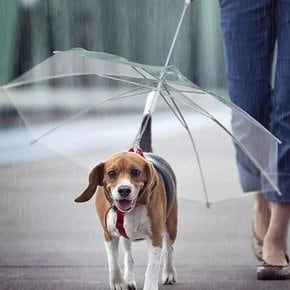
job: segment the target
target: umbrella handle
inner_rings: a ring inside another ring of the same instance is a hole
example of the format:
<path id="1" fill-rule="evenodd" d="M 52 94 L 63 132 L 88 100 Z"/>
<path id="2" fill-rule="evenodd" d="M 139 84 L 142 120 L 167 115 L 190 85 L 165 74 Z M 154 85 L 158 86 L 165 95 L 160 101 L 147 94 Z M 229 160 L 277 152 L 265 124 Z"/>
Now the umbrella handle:
<path id="1" fill-rule="evenodd" d="M 145 106 L 144 110 L 143 115 L 149 114 L 152 115 L 155 109 L 158 95 L 159 94 L 158 91 L 154 90 L 150 92 L 147 97 Z"/>
<path id="2" fill-rule="evenodd" d="M 188 5 L 192 4 L 190 3 L 194 1 L 195 0 L 185 0 L 185 4 Z"/>

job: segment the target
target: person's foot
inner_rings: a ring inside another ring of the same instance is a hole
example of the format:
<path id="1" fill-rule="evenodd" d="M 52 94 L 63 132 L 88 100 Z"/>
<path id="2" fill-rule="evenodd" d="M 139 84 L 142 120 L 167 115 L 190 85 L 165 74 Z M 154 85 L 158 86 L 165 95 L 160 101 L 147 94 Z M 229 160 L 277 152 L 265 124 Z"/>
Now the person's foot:
<path id="1" fill-rule="evenodd" d="M 285 256 L 285 252 L 281 249 L 272 241 L 268 241 L 267 235 L 264 240 L 263 247 L 263 256 L 262 260 L 266 263 L 270 265 L 285 266 L 289 265 L 289 260 L 287 256 Z"/>
<path id="2" fill-rule="evenodd" d="M 263 240 L 263 263 L 258 266 L 257 273 L 257 278 L 261 280 L 273 280 L 290 279 L 290 272 L 289 257 L 285 254 L 287 251 L 287 240 L 289 223 L 290 215 L 290 204 L 282 204 L 271 202 L 268 204 L 270 205 L 271 213 L 270 221 L 267 232 Z"/>

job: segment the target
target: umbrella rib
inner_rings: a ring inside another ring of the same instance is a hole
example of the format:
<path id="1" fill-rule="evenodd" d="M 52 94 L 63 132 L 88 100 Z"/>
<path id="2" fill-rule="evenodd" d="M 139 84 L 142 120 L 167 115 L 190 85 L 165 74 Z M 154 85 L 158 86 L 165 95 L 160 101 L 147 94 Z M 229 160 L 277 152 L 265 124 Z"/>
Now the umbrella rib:
<path id="1" fill-rule="evenodd" d="M 89 75 L 96 75 L 109 79 L 115 80 L 129 84 L 140 87 L 148 88 L 152 89 L 152 87 L 148 85 L 141 84 L 136 82 L 128 81 L 121 78 L 115 77 L 108 75 L 100 73 L 92 74 L 94 73 L 72 73 L 68 74 L 60 74 L 52 76 L 45 77 L 37 79 L 38 82 L 45 81 L 47 81 L 61 78 L 66 77 L 82 76 Z M 6 85 L 5 84 L 2 88 L 6 89 L 15 88 L 17 87 L 31 84 L 35 82 L 35 80 L 28 80 L 26 81 L 18 82 L 14 83 L 16 82 Z M 151 83 L 153 84 L 156 82 L 155 81 Z"/>
<path id="2" fill-rule="evenodd" d="M 166 99 L 164 95 L 160 93 L 160 94 L 165 102 L 166 102 L 170 109 L 180 122 L 186 130 L 189 136 L 196 158 L 198 165 L 200 175 L 202 183 L 204 193 L 206 201 L 206 204 L 207 208 L 210 208 L 210 204 L 208 196 L 208 192 L 207 189 L 204 175 L 199 155 L 197 148 L 190 130 L 188 125 L 180 109 L 176 103 L 173 97 L 169 94 L 169 97 L 174 107 L 174 108 L 170 105 L 169 101 Z"/>
<path id="3" fill-rule="evenodd" d="M 144 67 L 142 67 L 143 70 L 157 80 L 160 81 L 160 77 L 159 79 L 160 75 L 156 75 L 148 69 Z M 144 78 L 148 79 L 145 77 L 144 77 Z M 139 73 L 141 74 L 140 71 Z"/>
<path id="4" fill-rule="evenodd" d="M 167 81 L 167 83 L 163 84 L 170 87 L 170 91 L 179 92 L 187 93 L 200 94 L 204 94 L 209 93 L 203 90 L 204 89 L 197 88 L 190 86 L 184 85 L 186 84 L 181 84 L 177 82 L 171 81 Z M 181 90 L 174 87 L 173 85 L 181 85 L 187 88 L 188 89 Z"/>
<path id="5" fill-rule="evenodd" d="M 92 107 L 88 107 L 80 112 L 66 119 L 59 124 L 40 136 L 32 141 L 30 144 L 32 145 L 38 142 L 42 139 L 63 126 L 67 123 L 76 119 L 80 117 L 96 107 L 107 102 L 108 102 L 121 99 L 129 98 L 133 96 L 135 96 L 139 94 L 144 94 L 144 92 L 137 93 L 135 92 L 139 90 L 142 88 L 136 88 L 138 89 L 131 90 L 112 97 L 111 97 L 96 104 Z M 131 95 L 125 95 L 129 93 L 131 93 Z"/>
<path id="6" fill-rule="evenodd" d="M 162 98 L 166 103 L 172 112 L 175 116 L 185 129 L 186 129 L 186 124 L 179 114 L 177 113 L 164 95 L 165 94 L 161 93 L 160 94 Z"/>
<path id="7" fill-rule="evenodd" d="M 52 80 L 67 77 L 82 76 L 91 75 L 95 75 L 92 73 L 71 73 L 67 74 L 56 74 L 56 75 L 39 78 L 36 81 L 35 79 L 18 82 L 17 81 L 17 80 L 7 85 L 4 85 L 3 88 L 8 89 L 17 87 L 31 84 L 37 82 L 35 81 L 39 82 Z"/>
<path id="8" fill-rule="evenodd" d="M 279 189 L 275 183 L 268 176 L 264 171 L 262 167 L 259 164 L 252 156 L 246 147 L 235 137 L 233 133 L 232 133 L 219 121 L 211 114 L 207 112 L 201 107 L 192 101 L 187 97 L 185 95 L 181 94 L 181 95 L 195 106 L 201 110 L 202 111 L 196 111 L 202 114 L 203 116 L 207 117 L 214 122 L 219 126 L 232 138 L 233 142 L 237 144 L 247 156 L 260 171 L 277 192 L 280 196 L 282 194 L 281 193 Z M 193 107 L 186 103 L 178 99 L 175 100 L 188 107 L 193 109 Z"/>
<path id="9" fill-rule="evenodd" d="M 97 74 L 100 76 L 108 79 L 115 80 L 125 83 L 136 86 L 144 88 L 148 88 L 148 89 L 150 88 L 151 90 L 155 88 L 150 85 L 141 84 L 136 82 L 129 81 L 121 78 L 111 76 L 104 74 Z M 156 82 L 155 79 L 153 83 L 152 81 L 152 85 Z M 150 80 L 149 78 L 148 80 Z"/>
<path id="10" fill-rule="evenodd" d="M 175 88 L 171 86 L 172 82 L 174 85 L 174 82 L 170 81 L 171 82 L 163 83 L 163 86 L 168 95 L 170 95 L 171 92 L 182 93 L 200 94 L 204 94 L 208 93 L 200 89 L 198 90 L 196 87 L 196 91 L 190 90 L 180 90 Z"/>
<path id="11" fill-rule="evenodd" d="M 144 74 L 137 69 L 137 67 L 131 66 L 131 68 L 141 75 L 144 79 L 148 79 L 149 80 Z M 149 71 L 144 67 L 144 69 L 142 66 L 142 70 L 143 70 L 147 73 L 149 74 L 157 80 L 158 80 L 158 77 L 157 77 L 152 73 Z"/>
<path id="12" fill-rule="evenodd" d="M 245 115 L 250 119 L 259 127 L 264 130 L 264 128 L 261 123 L 260 123 L 257 121 L 250 115 L 246 112 L 244 111 L 238 106 L 228 100 L 217 94 L 213 92 L 205 90 L 205 93 L 211 94 L 212 95 L 223 103 L 228 106 L 232 109 L 233 108 L 240 112 L 241 114 Z M 269 131 L 266 132 L 272 137 L 280 144 L 281 144 L 281 140 L 280 140 L 274 135 Z"/>

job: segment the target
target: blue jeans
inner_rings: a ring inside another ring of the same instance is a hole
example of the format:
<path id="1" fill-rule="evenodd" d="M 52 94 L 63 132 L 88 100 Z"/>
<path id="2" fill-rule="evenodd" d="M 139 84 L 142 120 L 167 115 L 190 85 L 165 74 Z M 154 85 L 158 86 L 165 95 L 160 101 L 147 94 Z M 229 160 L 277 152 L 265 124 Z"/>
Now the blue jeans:
<path id="1" fill-rule="evenodd" d="M 227 75 L 228 89 L 231 100 L 247 112 L 283 142 L 278 148 L 278 185 L 281 192 L 281 196 L 274 191 L 264 192 L 265 198 L 270 201 L 282 203 L 290 203 L 290 0 L 220 0 L 220 10 L 221 24 L 224 41 L 227 66 Z M 259 170 L 237 149 L 237 159 L 242 186 L 245 192 L 263 188 L 262 181 Z M 273 88 L 271 84 L 275 46 L 277 41 L 277 62 L 275 72 L 275 81 Z"/>

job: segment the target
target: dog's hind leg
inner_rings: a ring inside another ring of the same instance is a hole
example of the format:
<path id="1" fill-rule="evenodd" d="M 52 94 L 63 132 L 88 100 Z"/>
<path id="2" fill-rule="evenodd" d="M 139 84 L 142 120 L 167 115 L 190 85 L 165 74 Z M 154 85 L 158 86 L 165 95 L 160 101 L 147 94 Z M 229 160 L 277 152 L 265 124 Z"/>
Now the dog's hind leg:
<path id="1" fill-rule="evenodd" d="M 133 290 L 137 289 L 134 274 L 134 262 L 131 249 L 131 241 L 123 238 L 123 243 L 125 252 L 124 271 L 124 277 L 127 284 L 127 289 L 132 290 Z"/>
<path id="2" fill-rule="evenodd" d="M 162 280 L 163 284 L 168 285 L 176 284 L 177 278 L 176 270 L 174 265 L 173 252 L 173 244 L 176 238 L 177 232 L 177 204 L 176 199 L 173 206 L 173 207 L 167 219 L 165 231 L 163 241 L 163 263 Z"/>
<path id="3" fill-rule="evenodd" d="M 115 237 L 112 237 L 111 240 L 105 242 L 106 251 L 108 260 L 109 273 L 109 277 L 110 289 L 113 290 L 125 290 L 129 288 L 127 288 L 127 284 L 123 278 L 123 274 L 118 264 L 118 252 L 119 238 Z"/>

